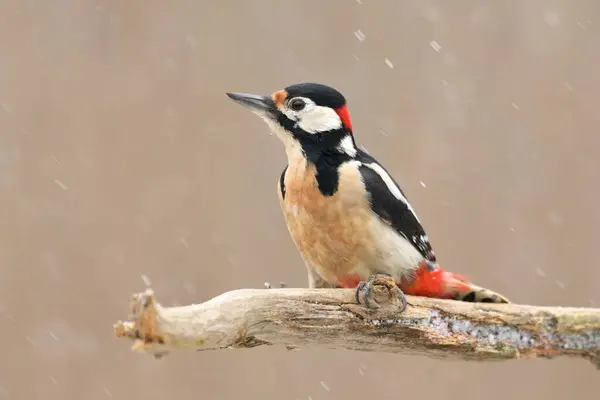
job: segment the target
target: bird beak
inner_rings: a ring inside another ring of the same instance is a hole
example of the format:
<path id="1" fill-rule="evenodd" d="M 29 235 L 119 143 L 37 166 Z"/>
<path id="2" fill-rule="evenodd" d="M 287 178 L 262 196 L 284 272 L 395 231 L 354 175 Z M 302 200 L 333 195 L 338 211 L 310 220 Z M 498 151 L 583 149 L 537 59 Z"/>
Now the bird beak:
<path id="1" fill-rule="evenodd" d="M 240 93 L 226 93 L 229 98 L 230 98 L 239 104 L 252 110 L 256 112 L 264 112 L 266 113 L 274 111 L 276 107 L 273 101 L 270 97 L 252 94 Z"/>

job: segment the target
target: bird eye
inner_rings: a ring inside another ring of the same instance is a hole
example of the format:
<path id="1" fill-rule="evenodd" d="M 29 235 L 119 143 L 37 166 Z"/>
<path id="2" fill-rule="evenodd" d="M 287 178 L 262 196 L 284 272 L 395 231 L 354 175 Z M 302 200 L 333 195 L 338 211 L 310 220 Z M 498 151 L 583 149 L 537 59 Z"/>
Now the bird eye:
<path id="1" fill-rule="evenodd" d="M 294 111 L 300 111 L 305 108 L 305 103 L 302 99 L 296 98 L 297 99 L 292 99 L 289 103 L 289 108 L 293 110 Z"/>

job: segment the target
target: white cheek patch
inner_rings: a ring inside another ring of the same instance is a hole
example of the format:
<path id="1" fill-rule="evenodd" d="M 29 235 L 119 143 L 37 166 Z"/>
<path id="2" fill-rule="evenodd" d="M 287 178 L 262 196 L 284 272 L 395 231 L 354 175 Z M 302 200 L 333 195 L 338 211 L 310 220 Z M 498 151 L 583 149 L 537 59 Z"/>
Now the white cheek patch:
<path id="1" fill-rule="evenodd" d="M 305 109 L 301 111 L 297 112 L 286 108 L 286 109 L 279 110 L 291 120 L 295 121 L 298 127 L 308 133 L 313 134 L 330 130 L 336 130 L 342 128 L 343 124 L 338 114 L 332 108 L 315 105 L 310 99 L 303 98 L 306 104 Z"/>
<path id="2" fill-rule="evenodd" d="M 382 179 L 386 185 L 388 189 L 398 200 L 402 201 L 413 214 L 416 220 L 420 222 L 414 210 L 408 201 L 403 195 L 400 190 L 386 171 L 379 165 L 375 163 L 363 164 L 370 168 L 378 174 Z"/>
<path id="3" fill-rule="evenodd" d="M 328 107 L 314 106 L 306 110 L 303 114 L 302 112 L 298 121 L 298 126 L 303 130 L 309 133 L 314 133 L 332 130 L 336 130 L 342 128 L 342 122 L 338 114 L 332 109 Z"/>

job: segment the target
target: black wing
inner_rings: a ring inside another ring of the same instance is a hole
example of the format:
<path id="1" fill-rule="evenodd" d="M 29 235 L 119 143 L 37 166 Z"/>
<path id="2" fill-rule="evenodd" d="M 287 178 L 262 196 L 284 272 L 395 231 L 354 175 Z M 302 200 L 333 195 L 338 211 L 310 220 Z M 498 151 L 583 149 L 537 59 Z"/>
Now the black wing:
<path id="1" fill-rule="evenodd" d="M 423 228 L 400 187 L 391 176 L 372 156 L 361 150 L 356 158 L 362 162 L 359 168 L 366 188 L 370 195 L 371 208 L 380 218 L 390 225 L 400 234 L 410 241 L 423 256 L 430 261 L 436 262 L 436 258 L 431 245 Z M 382 172 L 389 177 L 389 182 L 393 184 L 401 195 L 400 199 L 391 191 L 383 177 Z M 375 165 L 375 169 L 371 168 Z M 376 170 L 380 168 L 379 172 Z"/>

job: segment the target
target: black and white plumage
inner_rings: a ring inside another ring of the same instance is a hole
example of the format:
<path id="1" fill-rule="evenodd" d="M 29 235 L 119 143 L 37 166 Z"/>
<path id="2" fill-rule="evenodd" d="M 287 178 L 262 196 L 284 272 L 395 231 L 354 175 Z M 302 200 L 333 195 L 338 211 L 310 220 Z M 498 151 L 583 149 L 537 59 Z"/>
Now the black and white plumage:
<path id="1" fill-rule="evenodd" d="M 413 208 L 399 185 L 376 159 L 356 145 L 345 96 L 329 86 L 311 83 L 304 83 L 290 86 L 267 96 L 233 93 L 227 93 L 230 98 L 247 107 L 263 119 L 284 144 L 289 164 L 281 174 L 277 185 L 281 206 L 289 232 L 305 262 L 311 287 L 352 287 L 376 274 L 389 274 L 405 292 L 424 296 L 454 298 L 470 301 L 507 302 L 502 296 L 464 281 L 437 266 L 435 255 L 427 235 Z"/>
<path id="2" fill-rule="evenodd" d="M 431 243 L 413 208 L 401 188 L 382 165 L 370 155 L 359 149 L 356 158 L 361 163 L 359 167 L 366 189 L 370 195 L 371 208 L 383 220 L 387 222 L 401 235 L 411 242 L 426 260 L 436 263 L 436 258 Z"/>

